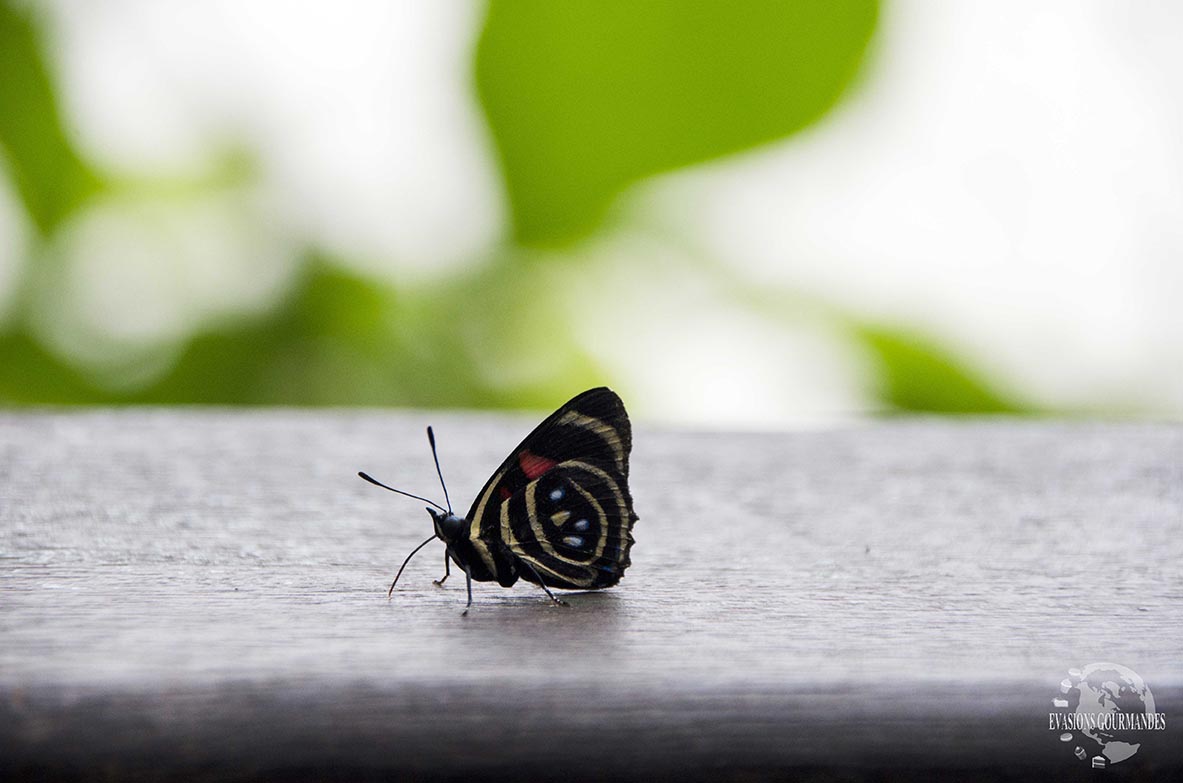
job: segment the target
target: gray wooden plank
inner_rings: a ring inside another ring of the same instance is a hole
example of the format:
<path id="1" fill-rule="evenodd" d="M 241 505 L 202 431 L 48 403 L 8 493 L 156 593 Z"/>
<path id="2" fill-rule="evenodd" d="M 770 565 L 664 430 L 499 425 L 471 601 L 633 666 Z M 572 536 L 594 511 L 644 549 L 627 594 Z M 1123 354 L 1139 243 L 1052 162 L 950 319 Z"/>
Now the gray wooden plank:
<path id="1" fill-rule="evenodd" d="M 353 476 L 358 468 L 418 494 L 439 495 L 422 427 L 434 423 L 453 497 L 463 509 L 509 448 L 536 422 L 528 417 L 434 412 L 136 410 L 0 413 L 0 756 L 12 771 L 86 777 L 105 775 L 257 777 L 520 775 L 577 778 L 762 776 L 789 771 L 817 776 L 960 774 L 1039 777 L 1080 767 L 1047 727 L 1050 702 L 1067 670 L 1100 660 L 1121 663 L 1141 673 L 1168 717 L 1183 701 L 1183 428 L 1174 425 L 993 420 L 900 420 L 821 431 L 751 434 L 696 433 L 637 426 L 633 464 L 638 540 L 626 579 L 610 592 L 570 595 L 571 608 L 551 607 L 536 588 L 477 585 L 475 611 L 463 618 L 463 580 L 438 590 L 443 545 L 428 548 L 409 568 L 391 602 L 384 595 L 395 567 L 432 529 L 422 505 L 369 486 Z M 1171 722 L 1115 771 L 1162 774 L 1183 770 L 1179 728 Z"/>

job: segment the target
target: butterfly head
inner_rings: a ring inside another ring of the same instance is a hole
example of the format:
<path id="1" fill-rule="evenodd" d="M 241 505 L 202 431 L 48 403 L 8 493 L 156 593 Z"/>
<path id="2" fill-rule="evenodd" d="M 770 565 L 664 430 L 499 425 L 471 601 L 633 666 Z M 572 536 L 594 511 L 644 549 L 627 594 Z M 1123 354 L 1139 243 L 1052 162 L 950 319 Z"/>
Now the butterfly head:
<path id="1" fill-rule="evenodd" d="M 446 543 L 452 543 L 460 539 L 468 525 L 466 520 L 450 512 L 439 511 L 428 506 L 427 510 L 433 519 L 436 536 Z"/>

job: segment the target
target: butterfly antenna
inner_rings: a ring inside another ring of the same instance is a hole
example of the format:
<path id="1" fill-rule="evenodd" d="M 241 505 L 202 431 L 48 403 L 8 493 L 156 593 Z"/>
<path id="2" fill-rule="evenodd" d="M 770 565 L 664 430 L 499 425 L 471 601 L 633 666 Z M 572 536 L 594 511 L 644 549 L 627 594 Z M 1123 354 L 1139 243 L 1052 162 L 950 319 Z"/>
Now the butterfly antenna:
<path id="1" fill-rule="evenodd" d="M 437 470 L 445 496 L 448 507 L 448 513 L 451 514 L 452 512 L 449 495 L 442 474 L 436 448 L 436 444 L 434 434 L 432 428 L 428 425 L 427 433 L 433 456 Z"/>
<path id="2" fill-rule="evenodd" d="M 427 503 L 442 511 L 446 511 L 451 514 L 450 509 L 445 509 L 437 503 L 430 500 L 414 494 L 393 488 L 378 481 L 364 472 L 359 471 L 358 476 L 370 483 L 396 493 L 416 499 Z"/>
<path id="3" fill-rule="evenodd" d="M 393 591 L 403 571 L 413 556 L 425 546 L 435 540 L 437 536 L 433 535 L 419 545 L 409 554 L 400 567 L 388 592 L 388 599 L 392 597 Z"/>

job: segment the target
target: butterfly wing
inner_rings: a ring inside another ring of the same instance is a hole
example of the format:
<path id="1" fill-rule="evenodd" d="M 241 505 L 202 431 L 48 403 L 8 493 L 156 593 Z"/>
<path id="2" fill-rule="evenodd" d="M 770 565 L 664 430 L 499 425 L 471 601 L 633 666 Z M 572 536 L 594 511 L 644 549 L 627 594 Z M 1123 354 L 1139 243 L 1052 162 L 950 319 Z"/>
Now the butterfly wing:
<path id="1" fill-rule="evenodd" d="M 526 562 L 534 569 L 519 566 L 514 569 L 523 578 L 536 583 L 535 571 L 548 586 L 573 589 L 596 589 L 616 584 L 630 563 L 631 529 L 636 520 L 627 483 L 632 430 L 622 401 L 608 388 L 596 388 L 578 395 L 545 420 L 515 448 L 482 489 L 469 513 L 470 535 L 480 555 L 495 571 L 503 557 Z"/>

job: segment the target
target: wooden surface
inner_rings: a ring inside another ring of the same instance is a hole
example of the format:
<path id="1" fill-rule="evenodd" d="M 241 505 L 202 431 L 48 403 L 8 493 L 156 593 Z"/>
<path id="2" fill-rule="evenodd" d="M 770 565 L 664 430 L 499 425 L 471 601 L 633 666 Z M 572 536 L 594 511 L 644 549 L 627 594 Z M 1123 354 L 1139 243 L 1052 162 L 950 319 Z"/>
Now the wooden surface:
<path id="1" fill-rule="evenodd" d="M 1183 428 L 1171 425 L 972 421 L 898 421 L 811 432 L 725 435 L 636 428 L 632 483 L 638 515 L 632 567 L 619 587 L 597 594 L 567 594 L 570 608 L 551 606 L 537 587 L 476 584 L 474 611 L 463 618 L 463 579 L 433 587 L 442 570 L 442 545 L 428 546 L 408 568 L 391 602 L 385 593 L 397 564 L 432 531 L 423 504 L 379 490 L 355 478 L 359 468 L 412 493 L 439 496 L 423 427 L 434 423 L 452 496 L 461 509 L 536 418 L 431 412 L 126 410 L 0 414 L 0 773 L 69 778 L 377 779 L 381 777 L 754 780 L 794 773 L 822 781 L 968 775 L 983 779 L 1064 777 L 1083 768 L 1047 728 L 1049 705 L 1068 669 L 1103 660 L 1140 672 L 1171 722 L 1131 760 L 1108 771 L 1154 777 L 1183 772 Z"/>

